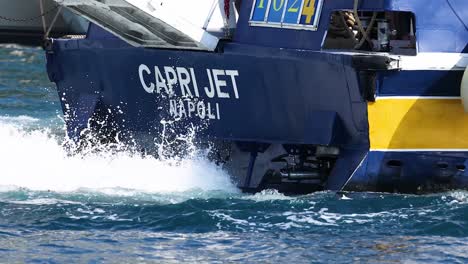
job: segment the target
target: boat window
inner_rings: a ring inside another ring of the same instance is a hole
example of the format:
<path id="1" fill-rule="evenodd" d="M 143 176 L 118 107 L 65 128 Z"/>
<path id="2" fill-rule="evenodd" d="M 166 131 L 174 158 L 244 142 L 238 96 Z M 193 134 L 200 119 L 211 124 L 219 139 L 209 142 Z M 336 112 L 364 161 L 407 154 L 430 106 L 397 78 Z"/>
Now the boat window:
<path id="1" fill-rule="evenodd" d="M 322 47 L 323 49 L 352 50 L 356 50 L 376 52 L 383 52 L 402 55 L 416 55 L 416 47 L 415 22 L 414 15 L 409 12 L 355 12 L 351 10 L 341 10 L 332 12 L 326 36 Z"/>
<path id="2" fill-rule="evenodd" d="M 147 1 L 135 0 L 82 0 L 78 1 L 72 0 L 63 0 L 62 5 L 77 13 L 134 46 L 177 49 L 215 50 L 220 40 L 232 37 L 236 28 L 238 16 L 237 8 L 240 4 L 240 0 L 199 0 L 195 1 L 179 0 L 151 0 Z"/>

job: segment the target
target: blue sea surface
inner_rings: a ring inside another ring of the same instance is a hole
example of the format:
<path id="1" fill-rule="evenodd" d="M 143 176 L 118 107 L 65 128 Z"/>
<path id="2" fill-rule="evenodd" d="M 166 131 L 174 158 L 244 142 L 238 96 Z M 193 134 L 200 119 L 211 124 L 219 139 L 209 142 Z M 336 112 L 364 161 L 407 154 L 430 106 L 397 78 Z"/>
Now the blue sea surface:
<path id="1" fill-rule="evenodd" d="M 63 147 L 65 135 L 59 100 L 54 85 L 48 81 L 45 69 L 45 58 L 41 49 L 14 45 L 2 45 L 0 52 L 0 263 L 232 263 L 437 263 L 468 263 L 468 192 L 462 190 L 430 195 L 414 195 L 363 193 L 338 194 L 325 192 L 289 197 L 272 190 L 254 194 L 242 194 L 231 182 L 228 175 L 219 167 L 200 157 L 189 157 L 184 161 L 159 160 L 122 151 L 93 151 L 71 156 Z"/>

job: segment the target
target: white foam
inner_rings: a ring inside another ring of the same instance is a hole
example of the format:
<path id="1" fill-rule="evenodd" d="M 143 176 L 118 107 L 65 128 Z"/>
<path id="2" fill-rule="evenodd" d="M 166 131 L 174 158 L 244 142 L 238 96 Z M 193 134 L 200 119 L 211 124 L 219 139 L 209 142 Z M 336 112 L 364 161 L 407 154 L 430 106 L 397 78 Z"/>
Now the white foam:
<path id="1" fill-rule="evenodd" d="M 451 204 L 458 203 L 463 204 L 467 204 L 468 202 L 468 192 L 466 191 L 453 191 L 449 193 L 449 196 L 454 199 L 456 199 L 448 203 Z"/>
<path id="2" fill-rule="evenodd" d="M 21 50 L 14 50 L 12 51 L 8 54 L 15 56 L 21 57 L 24 56 L 25 52 Z"/>
<path id="3" fill-rule="evenodd" d="M 344 194 L 343 194 L 341 198 L 341 200 L 352 200 L 352 198 L 348 197 Z"/>
<path id="4" fill-rule="evenodd" d="M 39 119 L 27 116 L 22 115 L 20 116 L 0 116 L 0 125 L 7 124 L 14 125 L 18 126 L 18 125 L 22 126 L 26 125 L 30 125 L 34 123 L 36 123 L 40 121 Z"/>
<path id="5" fill-rule="evenodd" d="M 219 167 L 203 158 L 196 157 L 181 161 L 175 165 L 169 161 L 163 161 L 150 157 L 144 157 L 126 152 L 115 153 L 103 152 L 78 156 L 69 156 L 57 139 L 51 136 L 49 132 L 41 130 L 26 131 L 20 126 L 11 124 L 4 116 L 0 121 L 0 185 L 9 190 L 12 186 L 25 188 L 36 191 L 42 191 L 49 190 L 59 192 L 69 192 L 78 190 L 83 188 L 95 190 L 104 189 L 106 193 L 111 194 L 113 189 L 128 189 L 154 193 L 182 192 L 194 189 L 199 189 L 203 191 L 218 190 L 230 192 L 237 192 L 237 188 L 231 183 L 229 175 Z M 26 117 L 21 117 L 14 120 L 32 121 L 36 120 Z"/>
<path id="6" fill-rule="evenodd" d="M 11 203 L 16 204 L 35 205 L 46 205 L 65 204 L 80 204 L 82 203 L 65 200 L 52 198 L 36 198 L 38 199 L 33 199 L 21 201 L 8 201 Z"/>
<path id="7" fill-rule="evenodd" d="M 0 44 L 0 48 L 7 49 L 24 49 L 27 47 L 17 44 Z"/>
<path id="8" fill-rule="evenodd" d="M 286 200 L 297 201 L 297 199 L 293 197 L 287 196 L 274 189 L 266 189 L 268 190 L 263 190 L 260 192 L 253 194 L 255 195 L 244 196 L 245 199 L 253 200 L 257 202 L 269 201 L 280 200 Z"/>

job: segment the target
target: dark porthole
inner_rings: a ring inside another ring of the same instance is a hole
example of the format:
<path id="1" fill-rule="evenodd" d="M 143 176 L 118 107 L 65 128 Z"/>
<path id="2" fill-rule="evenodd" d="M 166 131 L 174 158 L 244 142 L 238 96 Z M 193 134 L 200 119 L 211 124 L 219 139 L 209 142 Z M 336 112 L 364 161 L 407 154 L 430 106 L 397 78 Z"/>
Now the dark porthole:
<path id="1" fill-rule="evenodd" d="M 393 168 L 397 168 L 402 166 L 402 162 L 399 160 L 390 160 L 387 162 L 387 166 Z"/>
<path id="2" fill-rule="evenodd" d="M 438 161 L 437 166 L 439 169 L 444 169 L 442 170 L 448 169 L 449 166 L 448 163 L 443 162 L 439 162 Z"/>

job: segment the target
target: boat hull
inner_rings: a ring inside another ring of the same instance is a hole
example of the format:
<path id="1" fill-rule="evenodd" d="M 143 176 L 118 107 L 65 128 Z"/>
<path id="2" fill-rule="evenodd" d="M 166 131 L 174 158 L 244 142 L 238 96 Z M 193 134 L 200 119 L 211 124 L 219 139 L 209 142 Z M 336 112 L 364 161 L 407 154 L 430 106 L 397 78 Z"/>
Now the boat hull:
<path id="1" fill-rule="evenodd" d="M 294 193 L 322 190 L 423 192 L 468 187 L 468 177 L 465 168 L 468 151 L 464 151 L 466 130 L 459 131 L 461 148 L 457 150 L 454 145 L 431 149 L 429 144 L 413 147 L 405 145 L 399 150 L 400 141 L 389 142 L 381 139 L 387 128 L 380 129 L 379 121 L 383 110 L 374 108 L 382 102 L 372 96 L 392 89 L 387 87 L 398 78 L 410 80 L 417 71 L 409 73 L 383 70 L 373 71 L 369 76 L 369 69 L 363 69 L 353 56 L 346 54 L 281 49 L 226 43 L 218 53 L 137 48 L 131 47 L 116 38 L 72 40 L 55 40 L 47 52 L 49 78 L 56 83 L 64 112 L 69 137 L 76 141 L 82 140 L 84 131 L 88 131 L 92 118 L 106 121 L 109 133 L 120 136 L 119 141 L 135 144 L 146 153 L 157 153 L 157 143 L 164 137 L 176 136 L 196 130 L 196 142 L 214 142 L 218 158 L 225 152 L 222 162 L 240 188 L 253 191 L 271 187 Z M 309 154 L 315 166 L 303 170 L 292 168 L 287 160 L 277 158 L 285 155 L 291 157 L 305 157 Z M 460 73 L 444 72 L 448 82 L 457 83 Z M 364 85 L 367 79 L 380 80 L 380 86 Z M 436 130 L 450 132 L 450 128 L 435 125 Z M 430 92 L 420 81 L 415 88 Z M 392 135 L 402 132 L 397 125 Z M 435 92 L 438 85 L 431 85 Z"/>

